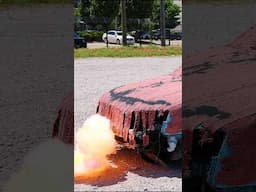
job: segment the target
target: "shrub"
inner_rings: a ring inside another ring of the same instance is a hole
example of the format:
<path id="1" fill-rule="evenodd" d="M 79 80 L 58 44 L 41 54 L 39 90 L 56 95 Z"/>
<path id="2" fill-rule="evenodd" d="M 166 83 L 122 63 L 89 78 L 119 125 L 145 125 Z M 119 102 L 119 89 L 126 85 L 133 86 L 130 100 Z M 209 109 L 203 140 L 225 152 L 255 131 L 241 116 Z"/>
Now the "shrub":
<path id="1" fill-rule="evenodd" d="M 77 33 L 82 37 L 83 37 L 88 41 L 86 42 L 97 41 L 102 41 L 102 36 L 104 32 L 98 31 L 81 31 Z"/>

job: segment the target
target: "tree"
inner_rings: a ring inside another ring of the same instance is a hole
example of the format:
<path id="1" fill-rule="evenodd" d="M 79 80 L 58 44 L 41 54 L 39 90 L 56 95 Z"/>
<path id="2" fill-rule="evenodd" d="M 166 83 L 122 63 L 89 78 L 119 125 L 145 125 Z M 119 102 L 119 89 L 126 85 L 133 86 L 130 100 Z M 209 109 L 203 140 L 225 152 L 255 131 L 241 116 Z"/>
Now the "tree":
<path id="1" fill-rule="evenodd" d="M 106 29 L 111 27 L 114 28 L 120 28 L 121 24 L 120 4 L 120 0 L 78 0 L 82 2 L 81 3 L 80 13 L 83 19 L 87 24 L 93 26 L 98 28 L 96 29 Z M 130 30 L 143 29 L 147 30 L 152 27 L 155 28 L 159 28 L 160 12 L 160 0 L 126 0 L 127 24 L 127 28 Z M 180 7 L 174 4 L 172 0 L 165 0 L 166 20 L 166 28 L 173 28 L 179 25 L 179 20 L 178 16 L 180 12 Z"/>
<path id="2" fill-rule="evenodd" d="M 179 15 L 181 11 L 181 8 L 177 5 L 173 3 L 174 2 L 170 0 L 166 0 L 166 27 L 169 28 L 174 28 L 180 24 L 179 19 Z"/>
<path id="3" fill-rule="evenodd" d="M 74 30 L 76 31 L 80 29 L 80 25 L 79 24 L 81 17 L 81 10 L 82 4 L 81 0 L 77 0 L 79 1 L 76 1 L 74 5 L 75 5 L 73 9 L 74 19 L 75 19 L 74 24 Z"/>
<path id="4" fill-rule="evenodd" d="M 81 16 L 81 12 L 82 4 L 81 0 L 79 0 L 75 5 L 74 9 L 73 7 L 74 12 L 72 13 L 74 13 L 74 17 L 76 17 L 76 18 Z"/>
<path id="5" fill-rule="evenodd" d="M 88 17 L 86 18 L 90 17 L 90 0 L 80 0 L 81 2 L 81 6 L 80 13 L 82 17 Z"/>
<path id="6" fill-rule="evenodd" d="M 165 0 L 165 13 L 166 17 L 165 21 L 166 25 L 166 28 L 174 28 L 178 25 L 180 24 L 179 19 L 178 17 L 181 11 L 180 7 L 178 5 L 174 4 L 172 0 Z M 158 0 L 154 0 L 152 14 L 151 19 L 154 24 L 154 28 L 159 28 L 160 25 L 159 20 L 160 22 L 160 1 Z"/>
<path id="7" fill-rule="evenodd" d="M 154 0 L 127 0 L 127 17 L 130 18 L 137 18 L 142 19 L 149 18 L 151 16 L 153 7 Z"/>
<path id="8" fill-rule="evenodd" d="M 94 17 L 98 23 L 101 23 L 108 26 L 109 25 L 110 25 L 119 11 L 120 3 L 118 0 L 90 0 L 90 15 L 93 19 Z"/>
<path id="9" fill-rule="evenodd" d="M 129 30 L 146 29 L 150 28 L 149 27 L 149 23 L 147 21 L 147 19 L 151 17 L 152 13 L 153 6 L 154 0 L 127 0 L 127 23 Z"/>

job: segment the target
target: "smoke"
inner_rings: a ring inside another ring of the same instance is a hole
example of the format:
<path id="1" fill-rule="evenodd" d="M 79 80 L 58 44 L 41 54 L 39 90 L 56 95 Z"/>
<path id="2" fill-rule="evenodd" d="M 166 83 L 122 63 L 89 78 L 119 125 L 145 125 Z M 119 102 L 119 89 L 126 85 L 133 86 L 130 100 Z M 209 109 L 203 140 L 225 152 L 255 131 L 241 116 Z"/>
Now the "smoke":
<path id="1" fill-rule="evenodd" d="M 90 117 L 85 121 L 83 125 L 77 132 L 75 136 L 75 142 L 74 165 L 74 171 L 75 179 L 83 177 L 92 176 L 104 170 L 108 166 L 110 165 L 107 159 L 107 155 L 112 154 L 116 152 L 116 144 L 113 133 L 110 127 L 110 120 L 97 114 Z"/>
<path id="2" fill-rule="evenodd" d="M 104 117 L 98 115 L 94 115 L 85 121 L 84 125 L 78 131 L 75 136 L 75 153 L 72 145 L 68 145 L 57 139 L 50 139 L 40 144 L 27 154 L 20 169 L 14 174 L 10 178 L 4 187 L 3 192 L 19 192 L 23 191 L 30 192 L 28 191 L 39 192 L 68 192 L 73 191 L 73 183 L 71 186 L 69 181 L 73 181 L 74 177 L 82 180 L 84 177 L 93 176 L 98 174 L 110 165 L 107 159 L 107 155 L 115 153 L 116 149 L 116 144 L 113 133 L 110 127 L 110 121 Z M 74 161 L 74 167 L 69 163 Z"/>
<path id="3" fill-rule="evenodd" d="M 21 167 L 18 172 L 12 175 L 4 187 L 3 192 L 28 192 L 32 191 L 37 192 L 69 192 L 73 190 L 73 186 L 72 186 L 70 181 L 74 180 L 73 179 L 73 170 L 70 164 L 72 162 L 73 152 L 73 146 L 64 144 L 62 141 L 55 139 L 51 139 L 42 143 L 30 151 L 24 159 L 23 165 Z M 67 158 L 70 157 L 70 159 Z"/>

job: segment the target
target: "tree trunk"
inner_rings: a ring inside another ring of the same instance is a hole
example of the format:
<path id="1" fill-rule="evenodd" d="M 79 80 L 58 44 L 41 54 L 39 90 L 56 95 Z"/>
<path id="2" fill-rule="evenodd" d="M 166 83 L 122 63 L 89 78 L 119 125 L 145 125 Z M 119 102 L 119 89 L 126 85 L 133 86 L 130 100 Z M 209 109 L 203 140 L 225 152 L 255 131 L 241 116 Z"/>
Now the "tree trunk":
<path id="1" fill-rule="evenodd" d="M 160 26 L 161 42 L 161 46 L 165 46 L 165 0 L 161 0 L 160 3 Z"/>
<path id="2" fill-rule="evenodd" d="M 122 12 L 121 10 L 122 25 L 122 34 L 123 38 L 122 36 L 123 42 L 122 41 L 123 45 L 124 46 L 128 45 L 127 44 L 127 40 L 126 38 L 127 34 L 126 36 L 127 32 L 127 25 L 126 18 L 127 20 L 126 15 L 126 0 L 121 0 L 121 4 Z"/>

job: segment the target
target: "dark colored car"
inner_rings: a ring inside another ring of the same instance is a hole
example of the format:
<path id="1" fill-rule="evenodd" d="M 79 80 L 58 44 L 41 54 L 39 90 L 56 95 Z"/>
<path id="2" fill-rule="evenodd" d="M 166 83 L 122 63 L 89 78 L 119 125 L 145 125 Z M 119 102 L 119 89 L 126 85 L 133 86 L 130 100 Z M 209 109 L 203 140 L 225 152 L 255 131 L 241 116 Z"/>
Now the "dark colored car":
<path id="1" fill-rule="evenodd" d="M 160 29 L 156 29 L 158 30 L 153 30 L 152 33 L 152 39 L 153 39 L 157 40 L 161 38 L 161 36 Z"/>
<path id="2" fill-rule="evenodd" d="M 169 38 L 166 39 L 175 40 L 181 40 L 182 38 L 182 32 L 174 32 L 170 34 Z"/>
<path id="3" fill-rule="evenodd" d="M 87 40 L 86 42 L 85 38 L 81 37 L 76 33 L 75 32 L 73 37 L 74 41 L 74 47 L 77 48 L 87 48 Z"/>
<path id="4" fill-rule="evenodd" d="M 147 32 L 143 31 L 136 31 L 133 35 L 135 39 L 136 42 L 140 41 L 138 40 L 150 39 L 151 35 Z"/>
<path id="5" fill-rule="evenodd" d="M 181 40 L 182 38 L 182 32 L 171 32 L 171 30 L 170 29 L 166 29 L 165 34 L 165 39 L 176 40 Z M 159 29 L 154 31 L 153 32 L 152 38 L 156 40 L 161 39 L 161 33 Z"/>
<path id="6" fill-rule="evenodd" d="M 160 29 L 159 29 L 152 31 L 152 39 L 156 39 L 155 40 L 161 39 L 161 34 Z M 165 34 L 165 39 L 169 39 L 171 35 L 171 31 L 168 29 L 166 29 Z"/>

